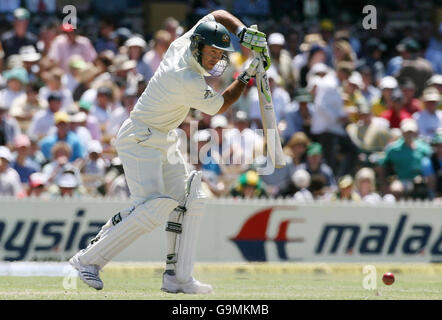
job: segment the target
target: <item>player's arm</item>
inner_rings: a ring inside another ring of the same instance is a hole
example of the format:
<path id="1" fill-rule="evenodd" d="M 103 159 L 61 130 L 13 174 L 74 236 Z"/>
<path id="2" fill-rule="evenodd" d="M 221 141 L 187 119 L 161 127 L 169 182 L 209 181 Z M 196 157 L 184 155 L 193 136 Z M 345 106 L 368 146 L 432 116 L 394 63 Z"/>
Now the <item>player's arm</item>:
<path id="1" fill-rule="evenodd" d="M 230 106 L 238 100 L 244 90 L 247 84 L 237 79 L 235 81 L 226 88 L 222 94 L 224 101 L 223 105 L 217 113 L 217 114 L 221 114 L 225 112 Z"/>
<path id="2" fill-rule="evenodd" d="M 262 32 L 252 28 L 247 27 L 236 17 L 230 13 L 224 10 L 215 10 L 211 14 L 217 22 L 225 26 L 230 32 L 234 34 L 239 38 L 241 45 L 248 48 L 257 53 L 261 53 L 263 56 L 265 61 L 269 60 L 268 62 L 270 65 L 270 58 L 268 52 L 267 45 L 266 34 Z"/>
<path id="3" fill-rule="evenodd" d="M 238 34 L 237 31 L 241 31 L 245 26 L 239 19 L 227 11 L 223 10 L 216 10 L 211 13 L 215 19 L 215 20 L 223 25 L 232 33 L 236 35 Z"/>
<path id="4" fill-rule="evenodd" d="M 222 94 L 224 100 L 223 104 L 217 113 L 217 114 L 221 114 L 225 112 L 232 104 L 238 100 L 244 90 L 250 79 L 256 75 L 256 71 L 261 58 L 255 57 L 250 63 L 248 67 L 241 73 L 235 81 L 226 88 Z"/>

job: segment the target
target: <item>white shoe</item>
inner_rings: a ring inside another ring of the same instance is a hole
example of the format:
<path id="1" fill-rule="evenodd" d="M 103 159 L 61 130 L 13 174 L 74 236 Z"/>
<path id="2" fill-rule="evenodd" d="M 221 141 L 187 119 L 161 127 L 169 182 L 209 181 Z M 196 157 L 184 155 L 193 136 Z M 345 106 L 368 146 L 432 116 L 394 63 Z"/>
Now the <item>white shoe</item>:
<path id="1" fill-rule="evenodd" d="M 80 277 L 85 283 L 91 287 L 96 289 L 97 290 L 101 290 L 103 287 L 103 283 L 99 276 L 99 270 L 98 266 L 94 265 L 82 265 L 77 255 L 74 255 L 69 261 L 69 262 L 79 273 Z"/>
<path id="2" fill-rule="evenodd" d="M 188 282 L 182 283 L 178 282 L 175 275 L 169 275 L 165 273 L 163 275 L 163 282 L 161 290 L 170 293 L 174 293 L 197 294 L 209 294 L 214 293 L 213 289 L 211 285 L 202 283 L 196 280 L 192 277 Z"/>

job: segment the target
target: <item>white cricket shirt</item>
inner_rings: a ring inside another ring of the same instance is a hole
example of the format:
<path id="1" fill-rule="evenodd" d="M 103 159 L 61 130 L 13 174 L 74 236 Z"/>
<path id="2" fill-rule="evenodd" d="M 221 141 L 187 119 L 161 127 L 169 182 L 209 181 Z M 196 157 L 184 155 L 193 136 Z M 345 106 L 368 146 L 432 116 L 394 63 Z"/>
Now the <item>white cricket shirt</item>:
<path id="1" fill-rule="evenodd" d="M 193 56 L 190 50 L 190 37 L 198 24 L 208 21 L 215 21 L 215 18 L 210 14 L 204 17 L 189 31 L 179 38 L 172 42 L 157 70 L 149 82 L 145 90 L 139 99 L 130 115 L 131 120 L 137 123 L 141 122 L 152 128 L 165 132 L 175 129 L 181 124 L 189 112 L 190 108 L 194 108 L 210 115 L 216 114 L 225 101 L 222 95 L 214 91 L 205 81 L 204 76 L 209 76 L 206 70 L 202 68 Z"/>

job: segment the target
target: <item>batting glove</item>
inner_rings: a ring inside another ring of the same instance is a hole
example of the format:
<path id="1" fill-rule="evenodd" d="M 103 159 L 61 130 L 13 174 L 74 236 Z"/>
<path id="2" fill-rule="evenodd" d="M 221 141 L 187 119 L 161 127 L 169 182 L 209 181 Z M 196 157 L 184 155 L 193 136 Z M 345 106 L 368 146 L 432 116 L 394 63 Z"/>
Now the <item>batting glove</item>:
<path id="1" fill-rule="evenodd" d="M 259 31 L 251 28 L 243 27 L 237 34 L 238 37 L 240 41 L 241 45 L 250 49 L 255 52 L 259 53 L 264 51 L 264 50 L 267 46 L 266 36 L 265 33 Z"/>
<path id="2" fill-rule="evenodd" d="M 271 60 L 270 56 L 267 45 L 264 49 L 259 55 L 263 63 L 263 65 L 266 72 L 270 67 L 271 65 Z"/>
<path id="3" fill-rule="evenodd" d="M 261 60 L 260 57 L 255 57 L 250 63 L 247 68 L 247 69 L 242 72 L 238 77 L 238 80 L 246 84 L 248 84 L 249 80 L 256 75 L 257 69 Z"/>

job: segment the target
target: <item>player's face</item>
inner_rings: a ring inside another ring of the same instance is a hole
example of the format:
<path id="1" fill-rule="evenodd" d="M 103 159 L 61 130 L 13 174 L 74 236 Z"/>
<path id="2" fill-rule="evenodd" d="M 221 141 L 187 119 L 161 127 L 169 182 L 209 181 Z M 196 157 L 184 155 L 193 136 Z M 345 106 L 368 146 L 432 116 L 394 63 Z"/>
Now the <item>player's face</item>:
<path id="1" fill-rule="evenodd" d="M 223 53 L 225 51 L 210 46 L 204 45 L 203 49 L 202 50 L 202 65 L 207 71 L 212 70 L 215 65 L 222 59 Z"/>

